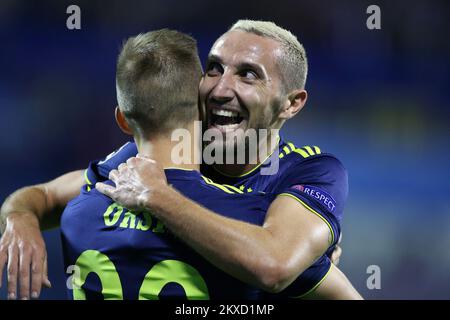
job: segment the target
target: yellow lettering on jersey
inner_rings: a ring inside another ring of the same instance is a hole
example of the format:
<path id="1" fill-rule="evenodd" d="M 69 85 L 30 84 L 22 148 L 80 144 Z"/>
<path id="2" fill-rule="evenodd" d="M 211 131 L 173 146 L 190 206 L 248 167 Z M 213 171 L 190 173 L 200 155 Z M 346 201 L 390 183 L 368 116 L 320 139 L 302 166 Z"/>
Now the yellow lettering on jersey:
<path id="1" fill-rule="evenodd" d="M 144 220 L 140 219 L 138 219 L 138 221 L 136 229 L 143 231 L 146 231 L 150 229 L 152 222 L 152 218 L 150 214 L 147 212 L 143 212 Z M 144 222 L 145 219 L 145 224 Z"/>
<path id="2" fill-rule="evenodd" d="M 161 221 L 157 220 L 157 223 L 155 227 L 152 231 L 155 233 L 164 233 L 165 231 L 165 227 L 162 223 Z"/>
<path id="3" fill-rule="evenodd" d="M 144 212 L 141 214 L 130 211 L 116 203 L 112 203 L 107 209 L 103 215 L 104 217 L 104 222 L 106 226 L 117 226 L 120 228 L 135 229 L 141 231 L 150 231 L 156 233 L 162 233 L 166 232 L 165 226 L 158 220 L 151 216 L 150 212 Z M 152 228 L 153 220 L 154 222 L 154 227 Z"/>
<path id="4" fill-rule="evenodd" d="M 119 205 L 115 203 L 112 203 L 107 209 L 104 214 L 104 221 L 106 226 L 112 226 L 116 224 L 124 210 L 124 208 Z M 111 216 L 110 218 L 111 214 L 113 214 L 112 217 Z"/>
<path id="5" fill-rule="evenodd" d="M 123 219 L 120 225 L 121 228 L 129 228 L 134 229 L 135 227 L 135 222 L 136 218 L 135 214 L 129 211 L 126 211 Z"/>

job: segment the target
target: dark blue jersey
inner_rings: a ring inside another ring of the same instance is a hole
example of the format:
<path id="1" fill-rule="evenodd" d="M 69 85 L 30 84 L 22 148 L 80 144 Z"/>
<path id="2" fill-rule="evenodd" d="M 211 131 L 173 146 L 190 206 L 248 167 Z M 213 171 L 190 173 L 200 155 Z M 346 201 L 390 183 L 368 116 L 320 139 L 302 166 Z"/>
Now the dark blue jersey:
<path id="1" fill-rule="evenodd" d="M 327 254 L 330 255 L 339 239 L 344 207 L 348 192 L 348 180 L 347 171 L 336 157 L 328 153 L 324 153 L 316 146 L 307 146 L 300 148 L 289 142 L 285 142 L 280 139 L 278 149 L 260 165 L 249 172 L 242 175 L 233 177 L 220 172 L 210 166 L 202 166 L 201 172 L 215 182 L 234 186 L 244 193 L 251 193 L 261 191 L 291 197 L 297 201 L 313 213 L 317 215 L 328 225 L 332 238 Z M 110 171 L 117 168 L 120 164 L 138 153 L 135 143 L 129 142 L 100 162 L 90 167 L 87 171 L 87 178 L 94 181 L 107 179 Z M 278 168 L 274 172 L 271 168 Z M 277 165 L 273 164 L 278 159 Z"/>
<path id="2" fill-rule="evenodd" d="M 77 299 L 163 299 L 167 298 L 188 299 L 256 299 L 268 297 L 261 290 L 235 279 L 211 264 L 168 231 L 163 224 L 146 212 L 130 212 L 96 190 L 92 184 L 96 181 L 96 170 L 102 166 L 94 162 L 85 174 L 90 183 L 84 186 L 80 195 L 68 204 L 62 216 L 61 228 L 65 268 L 71 267 L 73 290 L 69 290 L 69 297 Z M 236 188 L 219 185 L 195 171 L 176 169 L 166 169 L 165 173 L 169 183 L 187 197 L 203 206 L 224 216 L 254 224 L 263 225 L 267 210 L 275 195 L 261 193 L 247 194 L 238 193 Z M 273 297 L 301 296 L 317 286 L 330 269 L 330 261 L 326 256 L 322 256 L 281 294 Z M 104 164 L 113 161 L 116 156 L 111 156 Z"/>
<path id="3" fill-rule="evenodd" d="M 289 142 L 285 142 L 281 140 L 277 149 L 278 153 L 274 153 L 260 165 L 247 173 L 239 176 L 230 176 L 220 172 L 212 166 L 203 166 L 202 173 L 217 182 L 233 185 L 243 191 L 248 192 L 262 191 L 293 198 L 310 211 L 318 216 L 328 225 L 332 237 L 327 254 L 330 255 L 339 239 L 341 231 L 341 224 L 344 208 L 348 193 L 348 176 L 346 170 L 338 159 L 331 154 L 323 153 L 318 146 L 307 146 L 300 148 Z M 273 165 L 273 161 L 278 161 L 277 166 Z M 272 166 L 277 169 L 273 173 Z"/>

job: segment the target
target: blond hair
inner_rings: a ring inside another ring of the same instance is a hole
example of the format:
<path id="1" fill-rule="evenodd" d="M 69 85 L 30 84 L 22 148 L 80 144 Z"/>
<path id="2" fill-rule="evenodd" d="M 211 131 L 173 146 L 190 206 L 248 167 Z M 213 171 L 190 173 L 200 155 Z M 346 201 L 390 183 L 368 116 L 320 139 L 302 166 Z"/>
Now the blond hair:
<path id="1" fill-rule="evenodd" d="M 133 128 L 145 133 L 160 133 L 167 132 L 196 118 L 198 111 L 198 86 L 202 73 L 202 69 L 197 50 L 196 41 L 190 36 L 177 31 L 166 29 L 162 29 L 131 37 L 125 42 L 118 57 L 116 75 L 116 84 L 119 107 Z"/>
<path id="2" fill-rule="evenodd" d="M 270 38 L 279 42 L 284 53 L 278 60 L 285 91 L 289 92 L 295 89 L 304 88 L 306 81 L 308 69 L 307 57 L 304 47 L 298 40 L 296 36 L 289 31 L 278 26 L 274 23 L 269 21 L 243 20 L 238 20 L 228 31 L 239 30 L 265 37 Z"/>

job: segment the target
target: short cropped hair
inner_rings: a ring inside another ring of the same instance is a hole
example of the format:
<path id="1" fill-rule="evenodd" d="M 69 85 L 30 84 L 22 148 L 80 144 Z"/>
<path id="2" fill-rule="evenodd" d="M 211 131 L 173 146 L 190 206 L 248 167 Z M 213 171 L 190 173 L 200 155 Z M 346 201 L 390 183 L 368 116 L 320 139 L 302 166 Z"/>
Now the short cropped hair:
<path id="1" fill-rule="evenodd" d="M 295 89 L 304 89 L 307 77 L 308 67 L 306 52 L 303 46 L 293 34 L 289 31 L 280 27 L 272 22 L 266 21 L 244 20 L 238 20 L 228 31 L 239 30 L 265 37 L 270 38 L 279 42 L 284 53 L 277 61 L 279 66 L 285 91 L 289 92 Z"/>
<path id="2" fill-rule="evenodd" d="M 141 134 L 163 134 L 184 125 L 198 117 L 198 88 L 200 79 L 202 75 L 202 68 L 198 54 L 196 41 L 190 36 L 177 31 L 166 29 L 162 29 L 131 37 L 126 40 L 118 57 L 116 75 L 117 100 L 120 108 L 132 129 L 136 130 Z"/>

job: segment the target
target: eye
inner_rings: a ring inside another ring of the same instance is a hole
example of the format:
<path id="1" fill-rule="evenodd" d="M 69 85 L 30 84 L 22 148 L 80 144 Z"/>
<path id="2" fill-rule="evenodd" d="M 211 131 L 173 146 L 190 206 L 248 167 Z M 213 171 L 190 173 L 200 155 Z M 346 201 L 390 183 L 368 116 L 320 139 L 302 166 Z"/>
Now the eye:
<path id="1" fill-rule="evenodd" d="M 248 80 L 255 80 L 259 78 L 257 73 L 254 71 L 250 69 L 245 69 L 240 72 L 240 76 Z"/>
<path id="2" fill-rule="evenodd" d="M 217 76 L 223 73 L 223 68 L 219 63 L 215 62 L 209 62 L 207 66 L 206 73 L 209 76 Z"/>

